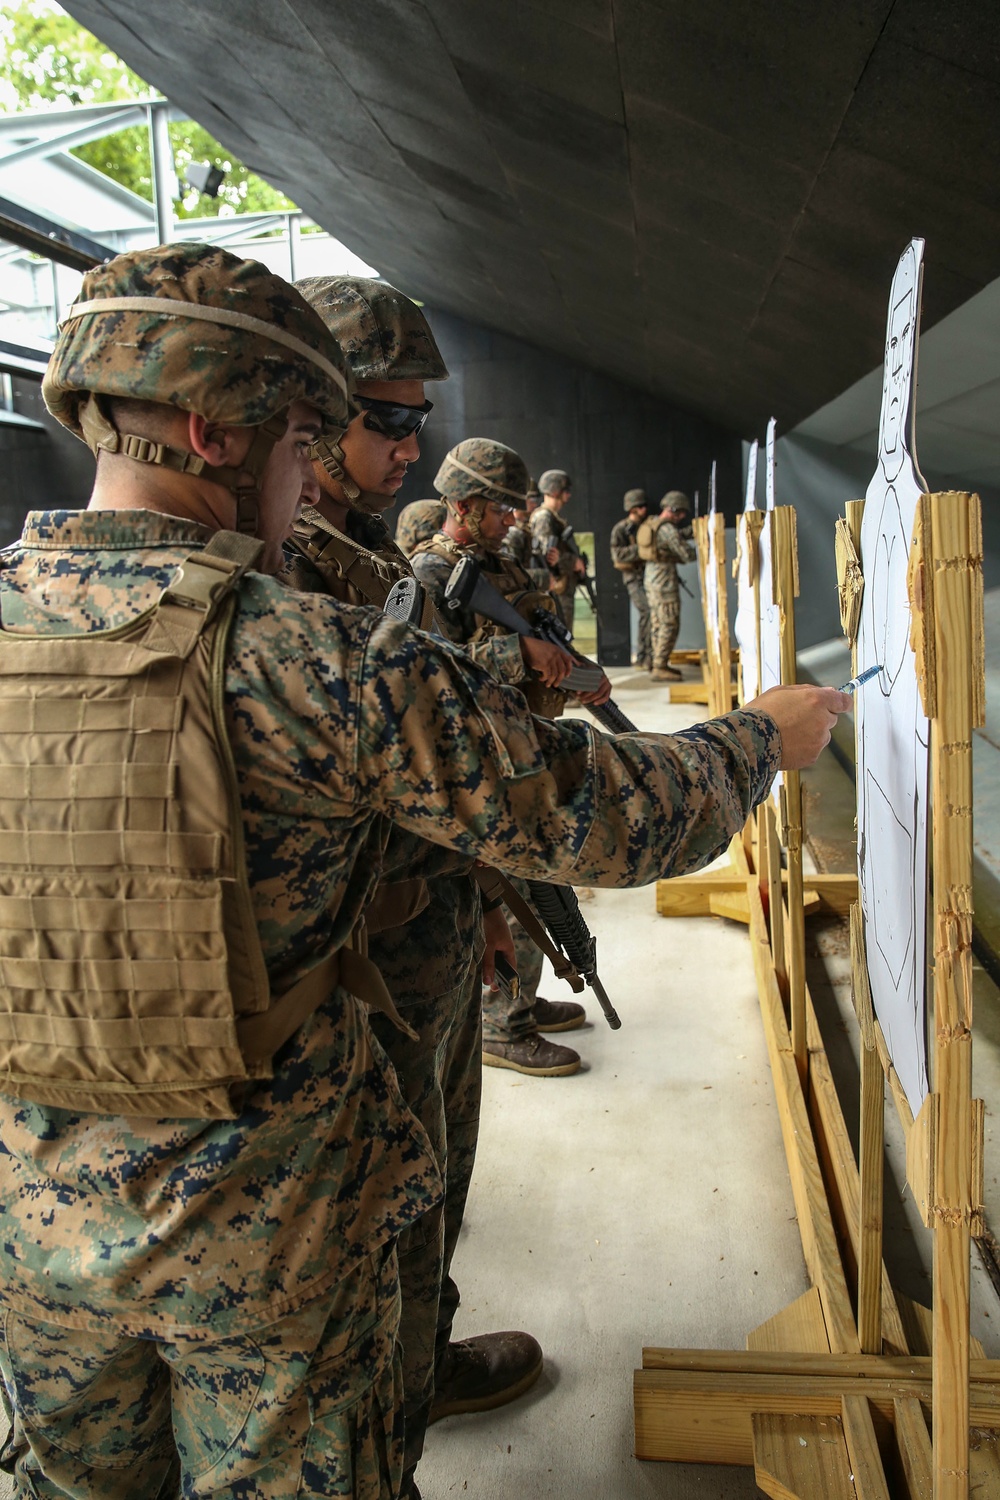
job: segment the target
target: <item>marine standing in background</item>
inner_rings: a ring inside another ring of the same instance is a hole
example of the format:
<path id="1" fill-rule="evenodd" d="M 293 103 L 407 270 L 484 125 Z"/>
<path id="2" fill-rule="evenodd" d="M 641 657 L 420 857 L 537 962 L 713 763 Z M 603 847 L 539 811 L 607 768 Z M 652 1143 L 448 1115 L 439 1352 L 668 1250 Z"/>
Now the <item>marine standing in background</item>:
<path id="1" fill-rule="evenodd" d="M 643 521 L 636 532 L 639 557 L 645 562 L 644 584 L 650 610 L 652 655 L 651 679 L 655 681 L 680 681 L 683 673 L 669 664 L 680 626 L 680 593 L 677 565 L 694 561 L 697 555 L 691 536 L 692 501 L 682 492 L 673 489 L 663 496 L 659 515 Z"/>
<path id="2" fill-rule="evenodd" d="M 395 531 L 395 544 L 409 558 L 418 543 L 433 535 L 440 527 L 445 515 L 444 503 L 438 497 L 411 502 L 403 507 L 397 519 Z"/>
<path id="3" fill-rule="evenodd" d="M 476 437 L 459 444 L 446 457 L 434 482 L 446 500 L 448 515 L 440 534 L 419 546 L 413 558 L 414 573 L 431 595 L 449 637 L 462 645 L 509 635 L 505 628 L 465 608 L 453 612 L 446 606 L 445 589 L 456 563 L 473 556 L 492 585 L 528 617 L 534 608 L 550 604 L 549 595 L 537 592 L 527 571 L 500 550 L 512 526 L 515 508 L 522 508 L 529 476 L 521 458 L 506 445 Z M 483 1063 L 539 1076 L 568 1075 L 580 1069 L 580 1056 L 575 1050 L 549 1041 L 540 1033 L 576 1029 L 586 1020 L 583 1008 L 574 1002 L 552 1002 L 536 995 L 543 967 L 542 954 L 517 920 L 510 919 L 520 984 L 518 998 L 512 1002 L 499 991 L 483 990 Z M 551 718 L 563 713 L 564 694 L 536 682 L 524 690 L 533 711 Z M 522 897 L 531 902 L 526 883 L 513 880 Z"/>
<path id="4" fill-rule="evenodd" d="M 476 1152 L 481 1094 L 481 962 L 485 940 L 488 978 L 497 947 L 510 954 L 513 943 L 499 908 L 481 918 L 481 901 L 470 858 L 396 830 L 383 851 L 373 850 L 383 876 L 365 915 L 369 957 L 376 963 L 409 1030 L 403 1031 L 385 1016 L 373 1015 L 372 1027 L 396 1070 L 403 1096 L 430 1138 L 446 1186 L 445 1201 L 399 1238 L 406 1468 L 402 1500 L 418 1495 L 415 1473 L 429 1419 L 500 1406 L 528 1389 L 542 1369 L 542 1351 L 531 1335 L 508 1331 L 451 1342 L 451 1330 L 461 1297 L 449 1271 L 461 1227 Z M 355 277 L 313 277 L 296 285 L 321 318 L 346 358 L 360 410 L 337 444 L 320 442 L 313 471 L 321 492 L 315 505 L 305 507 L 292 532 L 286 579 L 298 589 L 326 592 L 345 603 L 382 607 L 393 584 L 413 571 L 389 536 L 379 512 L 391 506 L 409 464 L 419 458 L 418 436 L 431 408 L 424 386 L 449 376 L 423 312 L 388 283 Z M 526 669 L 520 647 L 498 642 L 475 653 L 488 670 L 511 681 L 524 681 Z M 434 621 L 429 603 L 422 624 L 430 629 Z M 443 509 L 443 501 L 415 504 Z"/>
<path id="5" fill-rule="evenodd" d="M 570 501 L 572 485 L 569 475 L 564 471 L 552 469 L 544 472 L 539 479 L 539 488 L 543 498 L 540 506 L 531 514 L 530 523 L 536 551 L 549 570 L 549 590 L 556 602 L 558 611 L 565 625 L 572 631 L 574 623 L 574 597 L 578 582 L 585 572 L 585 566 L 578 552 L 566 538 L 569 523 L 563 520 L 561 514 Z"/>
<path id="6" fill-rule="evenodd" d="M 512 559 L 530 575 L 534 587 L 547 592 L 549 584 L 549 570 L 536 550 L 535 541 L 530 525 L 530 516 L 540 503 L 541 498 L 536 481 L 530 477 L 528 491 L 523 505 L 514 507 L 514 520 L 501 547 L 501 554 Z"/>
<path id="7" fill-rule="evenodd" d="M 610 548 L 613 565 L 622 575 L 631 605 L 635 607 L 638 619 L 637 649 L 633 662 L 641 668 L 648 669 L 652 666 L 650 611 L 644 584 L 644 563 L 640 557 L 636 538 L 639 527 L 648 514 L 648 500 L 644 490 L 637 488 L 626 492 L 624 496 L 625 518 L 616 523 L 611 533 Z"/>

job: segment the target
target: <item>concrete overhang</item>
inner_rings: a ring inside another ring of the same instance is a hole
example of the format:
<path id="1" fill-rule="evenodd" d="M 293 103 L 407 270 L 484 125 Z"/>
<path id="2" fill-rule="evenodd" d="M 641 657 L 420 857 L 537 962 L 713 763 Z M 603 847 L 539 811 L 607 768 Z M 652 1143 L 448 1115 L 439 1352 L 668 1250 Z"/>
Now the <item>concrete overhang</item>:
<path id="1" fill-rule="evenodd" d="M 881 361 L 887 288 L 900 250 L 914 233 L 926 238 L 925 330 L 1000 276 L 1000 33 L 986 1 L 849 0 L 830 8 L 780 0 L 753 6 L 722 0 L 505 0 L 283 0 L 159 0 L 154 21 L 140 0 L 69 0 L 73 14 L 230 149 L 394 282 L 421 300 L 573 358 L 745 433 L 759 432 L 772 411 L 785 430 L 834 398 Z"/>

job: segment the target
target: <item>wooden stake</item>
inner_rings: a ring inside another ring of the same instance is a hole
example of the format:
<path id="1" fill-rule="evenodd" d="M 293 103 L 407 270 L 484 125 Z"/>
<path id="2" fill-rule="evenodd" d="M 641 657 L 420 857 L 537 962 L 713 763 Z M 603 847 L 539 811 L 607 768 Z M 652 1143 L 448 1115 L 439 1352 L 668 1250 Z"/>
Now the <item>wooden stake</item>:
<path id="1" fill-rule="evenodd" d="M 800 778 L 798 771 L 786 771 L 783 776 L 781 799 L 781 837 L 786 849 L 788 870 L 788 997 L 793 1053 L 804 1085 L 807 1079 L 808 1057 L 806 1036 L 804 894 L 802 864 L 802 819 Z M 798 591 L 797 542 L 795 510 L 792 506 L 780 506 L 771 511 L 771 548 L 774 601 L 780 611 L 780 650 L 781 680 L 784 685 L 793 685 L 797 680 L 794 604 Z"/>
<path id="2" fill-rule="evenodd" d="M 982 651 L 982 540 L 978 497 L 952 492 L 921 497 L 909 577 L 919 683 L 931 724 L 931 789 L 934 908 L 934 1034 L 932 1084 L 939 1101 L 933 1179 L 934 1242 L 933 1247 L 933 1443 L 935 1500 L 965 1500 L 969 1492 L 969 1321 L 971 1219 L 973 1214 L 973 1115 L 971 1089 L 972 997 L 972 729 L 982 714 L 984 666 Z"/>
<path id="3" fill-rule="evenodd" d="M 884 1078 L 875 1040 L 874 1019 L 865 954 L 863 928 L 860 907 L 854 904 L 850 916 L 852 993 L 861 1033 L 861 1102 L 859 1163 L 860 1181 L 858 1279 L 858 1328 L 862 1351 L 869 1354 L 880 1354 L 882 1346 L 882 1274 L 884 1167 Z"/>

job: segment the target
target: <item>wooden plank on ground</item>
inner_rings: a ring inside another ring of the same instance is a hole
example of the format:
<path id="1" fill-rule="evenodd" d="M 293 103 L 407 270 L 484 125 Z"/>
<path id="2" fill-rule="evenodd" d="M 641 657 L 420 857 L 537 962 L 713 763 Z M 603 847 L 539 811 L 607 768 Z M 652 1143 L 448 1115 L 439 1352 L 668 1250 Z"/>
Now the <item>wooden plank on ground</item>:
<path id="1" fill-rule="evenodd" d="M 933 1472 L 934 1468 L 930 1437 L 920 1400 L 912 1395 L 898 1397 L 894 1403 L 894 1423 L 896 1439 L 910 1500 L 932 1500 L 934 1492 Z"/>
<path id="2" fill-rule="evenodd" d="M 812 1286 L 797 1299 L 748 1334 L 746 1343 L 748 1351 L 797 1352 L 821 1352 L 830 1350 L 820 1296 L 816 1287 Z"/>
<path id="3" fill-rule="evenodd" d="M 841 1416 L 851 1467 L 851 1474 L 858 1500 L 891 1500 L 876 1435 L 870 1406 L 865 1398 L 857 1396 L 843 1397 Z"/>
<path id="4" fill-rule="evenodd" d="M 755 1414 L 752 1419 L 755 1478 L 759 1488 L 774 1500 L 857 1500 L 843 1426 L 839 1417 L 783 1417 L 770 1414 Z"/>
<path id="5" fill-rule="evenodd" d="M 759 1414 L 839 1417 L 844 1397 L 864 1397 L 886 1419 L 902 1425 L 906 1450 L 904 1461 L 917 1482 L 921 1477 L 922 1449 L 914 1413 L 933 1404 L 930 1374 L 923 1378 L 894 1374 L 891 1379 L 840 1376 L 834 1364 L 826 1375 L 790 1375 L 786 1372 L 769 1375 L 738 1372 L 658 1369 L 636 1370 L 634 1379 L 636 1457 L 679 1462 L 749 1464 L 753 1462 L 753 1416 Z M 1000 1384 L 972 1380 L 969 1390 L 971 1425 L 994 1430 L 1000 1428 Z M 924 1500 L 918 1491 L 912 1500 Z"/>
<path id="6" fill-rule="evenodd" d="M 759 996 L 787 1160 L 805 1257 L 811 1280 L 820 1292 L 831 1349 L 842 1353 L 859 1349 L 856 1325 L 801 1084 L 795 1064 L 769 946 L 767 929 L 757 888 L 751 881 L 747 886 L 751 913 L 750 934 Z"/>

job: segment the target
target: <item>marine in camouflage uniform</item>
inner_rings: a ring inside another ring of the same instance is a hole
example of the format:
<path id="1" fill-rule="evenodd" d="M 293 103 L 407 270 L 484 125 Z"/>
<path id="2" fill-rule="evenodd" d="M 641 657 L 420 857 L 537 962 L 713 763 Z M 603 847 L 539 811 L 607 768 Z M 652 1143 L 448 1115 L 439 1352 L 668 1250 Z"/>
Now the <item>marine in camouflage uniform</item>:
<path id="1" fill-rule="evenodd" d="M 432 536 L 439 528 L 444 518 L 445 510 L 443 502 L 437 498 L 416 500 L 403 507 L 398 517 L 395 532 L 395 544 L 407 557 L 411 556 L 418 543 Z"/>
<path id="2" fill-rule="evenodd" d="M 502 556 L 509 557 L 528 573 L 535 588 L 544 591 L 548 590 L 550 580 L 549 571 L 542 558 L 538 555 L 530 525 L 530 515 L 540 505 L 541 497 L 535 480 L 529 477 L 529 487 L 523 506 L 515 506 L 513 523 L 500 549 Z"/>
<path id="3" fill-rule="evenodd" d="M 679 680 L 682 674 L 669 664 L 679 631 L 681 607 L 677 565 L 695 560 L 697 553 L 690 536 L 691 500 L 681 491 L 670 491 L 662 498 L 660 516 L 642 524 L 652 532 L 651 550 L 655 556 L 645 563 L 644 584 L 650 610 L 652 645 L 653 681 Z"/>
<path id="4" fill-rule="evenodd" d="M 583 566 L 576 552 L 565 539 L 569 524 L 561 518 L 561 512 L 569 502 L 571 491 L 570 476 L 564 471 L 552 469 L 544 472 L 539 479 L 539 488 L 544 500 L 530 516 L 530 525 L 536 552 L 548 568 L 550 577 L 548 586 L 564 624 L 572 631 L 574 624 L 574 596 Z M 550 560 L 553 549 L 558 555 L 554 561 Z"/>
<path id="5" fill-rule="evenodd" d="M 471 1409 L 476 1391 L 491 1407 L 521 1393 L 542 1370 L 541 1349 L 526 1333 L 486 1334 L 452 1347 L 450 1336 L 460 1297 L 450 1273 L 475 1159 L 481 1096 L 481 960 L 484 945 L 479 892 L 468 857 L 398 832 L 381 857 L 382 881 L 366 916 L 369 955 L 378 966 L 413 1036 L 377 1015 L 371 1024 L 394 1066 L 406 1101 L 430 1136 L 446 1187 L 445 1200 L 399 1238 L 407 1496 L 417 1494 L 413 1471 L 419 1461 L 435 1386 L 440 1387 L 435 1414 L 446 1414 L 450 1387 L 460 1388 L 464 1406 Z M 394 582 L 411 574 L 411 567 L 374 510 L 391 506 L 400 456 L 413 459 L 423 408 L 423 383 L 447 378 L 446 368 L 420 309 L 390 285 L 361 278 L 315 277 L 297 283 L 345 354 L 357 393 L 370 401 L 367 410 L 355 417 L 334 453 L 321 444 L 313 469 L 322 493 L 316 506 L 307 506 L 293 530 L 284 577 L 293 587 L 327 593 L 346 603 L 383 606 Z M 473 654 L 499 680 L 523 682 L 527 671 L 516 640 L 483 641 Z M 370 471 L 381 488 L 348 505 L 343 482 L 359 449 L 384 462 Z M 423 623 L 429 629 L 434 622 L 428 607 Z"/>
<path id="6" fill-rule="evenodd" d="M 613 566 L 621 573 L 631 604 L 635 609 L 638 617 L 638 636 L 636 645 L 635 664 L 646 669 L 652 666 L 650 612 L 644 585 L 644 564 L 640 558 L 636 538 L 637 531 L 648 511 L 648 499 L 643 489 L 631 489 L 624 494 L 625 517 L 614 526 L 610 540 L 610 549 Z"/>
<path id="7" fill-rule="evenodd" d="M 110 1116 L 34 1102 L 29 1083 L 18 1100 L 0 1093 L 0 1283 L 4 1314 L 0 1372 L 14 1420 L 3 1458 L 21 1494 L 118 1497 L 252 1493 L 266 1500 L 306 1493 L 386 1500 L 397 1493 L 403 1465 L 395 1237 L 440 1200 L 440 1175 L 426 1135 L 406 1107 L 360 1002 L 338 984 L 275 1057 L 272 1076 L 250 1085 L 236 1118 L 148 1119 L 148 1113 Z M 94 501 L 133 472 L 136 498 L 167 494 L 195 514 L 206 491 L 214 496 L 209 513 L 265 536 L 272 568 L 308 470 L 297 455 L 325 425 L 334 432 L 348 421 L 343 361 L 320 321 L 294 290 L 261 266 L 191 243 L 121 257 L 86 277 L 80 303 L 67 316 L 42 389 L 51 411 L 100 454 Z M 245 575 L 225 656 L 223 700 L 253 914 L 269 978 L 279 991 L 349 939 L 375 881 L 366 854 L 375 816 L 359 745 L 365 620 L 346 619 L 323 599 L 299 599 L 259 572 Z M 12 640 L 121 629 L 151 608 L 217 526 L 142 509 L 33 514 L 0 565 L 4 657 Z M 227 468 L 200 427 L 207 458 L 188 446 L 187 411 L 230 425 L 234 450 L 246 425 L 256 433 L 251 451 Z M 170 975 L 169 932 L 145 931 L 144 903 L 125 901 L 126 920 Z M 101 901 L 80 902 L 95 956 L 118 937 L 101 931 Z M 100 758 L 100 734 L 75 733 L 72 752 L 84 763 Z M 45 803 L 27 802 L 28 826 L 45 828 Z M 61 831 L 80 816 L 73 799 L 57 812 Z M 128 826 L 124 790 L 107 827 Z M 281 454 L 284 482 L 267 478 Z M 336 679 L 353 685 L 345 697 L 330 690 Z M 152 461 L 163 478 L 142 486 Z M 26 877 L 52 890 L 51 873 Z M 0 1046 L 2 1070 L 17 1066 Z"/>
<path id="8" fill-rule="evenodd" d="M 475 437 L 456 446 L 445 458 L 434 482 L 447 502 L 448 514 L 442 531 L 418 547 L 413 559 L 414 572 L 435 603 L 444 629 L 456 643 L 467 647 L 492 639 L 515 639 L 503 627 L 466 608 L 452 610 L 446 605 L 445 590 L 454 567 L 465 557 L 473 557 L 495 588 L 525 612 L 544 603 L 548 596 L 537 593 L 529 573 L 501 550 L 529 481 L 521 458 L 505 445 Z M 544 1031 L 574 1030 L 585 1022 L 584 1008 L 573 1002 L 551 1002 L 537 995 L 543 964 L 542 954 L 518 920 L 510 918 L 520 990 L 515 1000 L 498 989 L 483 988 L 483 1062 L 490 1066 L 501 1066 L 537 1076 L 567 1075 L 580 1069 L 579 1054 L 540 1035 Z M 534 711 L 553 717 L 563 712 L 564 694 L 535 682 L 524 691 Z M 513 881 L 520 894 L 531 903 L 526 883 Z"/>
<path id="9" fill-rule="evenodd" d="M 394 1236 L 437 1200 L 441 1181 L 425 1135 L 405 1106 L 361 1004 L 338 983 L 273 1058 L 273 1074 L 250 1084 L 235 1119 L 90 1114 L 0 1092 L 0 1373 L 15 1421 L 3 1458 L 22 1494 L 108 1497 L 229 1494 L 273 1500 L 309 1495 L 391 1500 L 400 1486 Z M 376 878 L 368 857 L 381 820 L 524 876 L 607 885 L 649 882 L 714 859 L 767 791 L 781 757 L 779 723 L 793 689 L 677 736 L 603 737 L 579 720 L 558 725 L 530 716 L 522 699 L 447 645 L 377 614 L 290 589 L 253 571 L 240 581 L 219 686 L 255 931 L 275 989 L 317 968 L 321 955 L 344 952 Z M 1 651 L 32 637 L 94 634 L 131 625 L 203 552 L 222 520 L 260 530 L 268 563 L 302 493 L 315 493 L 303 450 L 322 427 L 344 421 L 335 345 L 293 291 L 263 268 L 191 243 L 123 256 L 89 275 L 60 335 L 44 388 L 52 411 L 79 433 L 79 393 L 107 384 L 140 403 L 125 428 L 117 400 L 91 408 L 90 438 L 102 451 L 91 512 L 34 514 L 0 566 Z M 45 902 L 4 930 L 4 944 L 45 940 Z M 45 828 L 45 802 L 14 798 L 18 828 Z M 40 855 L 79 810 L 84 780 L 60 806 Z M 99 902 L 84 911 L 97 952 L 112 938 Z M 74 763 L 94 761 L 94 728 L 74 731 Z M 115 838 L 129 799 L 112 796 L 105 837 Z M 15 1088 L 9 1031 L 0 1040 L 0 1075 Z M 194 317 L 193 308 L 240 314 L 238 327 Z M 152 922 L 156 904 L 129 905 L 116 914 Z M 149 509 L 102 510 L 110 491 Z M 23 718 L 5 732 L 1 755 L 9 763 Z M 33 881 L 30 850 L 6 877 Z M 184 503 L 200 519 L 179 519 L 155 507 Z M 123 298 L 150 299 L 150 311 L 105 306 Z M 142 1056 L 151 1067 L 166 1044 L 154 1041 Z M 154 409 L 163 383 L 175 407 Z M 143 461 L 166 465 L 149 478 Z"/>

